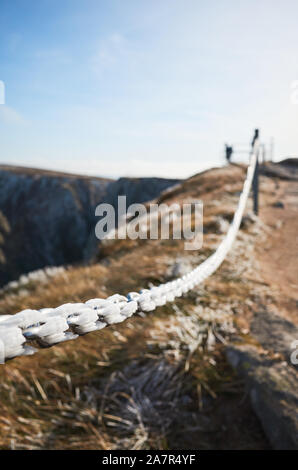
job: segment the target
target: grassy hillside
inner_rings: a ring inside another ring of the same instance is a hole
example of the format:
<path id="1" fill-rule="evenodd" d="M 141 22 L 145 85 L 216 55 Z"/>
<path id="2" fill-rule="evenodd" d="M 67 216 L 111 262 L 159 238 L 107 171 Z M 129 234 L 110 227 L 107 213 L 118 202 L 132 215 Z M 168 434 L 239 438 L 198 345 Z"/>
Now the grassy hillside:
<path id="1" fill-rule="evenodd" d="M 250 332 L 250 318 L 261 303 L 275 300 L 273 294 L 256 269 L 256 249 L 264 243 L 268 229 L 267 225 L 250 217 L 246 217 L 233 251 L 215 275 L 174 304 L 168 304 L 150 315 L 133 317 L 125 322 L 48 349 L 41 350 L 34 356 L 15 359 L 0 367 L 0 447 L 22 449 L 30 448 L 71 449 L 174 449 L 235 448 L 246 449 L 271 447 L 252 409 L 243 382 L 234 372 L 226 360 L 225 347 L 228 340 L 256 344 Z M 66 302 L 76 302 L 117 293 L 125 293 L 165 281 L 204 260 L 216 247 L 224 235 L 224 230 L 235 209 L 245 174 L 245 167 L 233 165 L 222 169 L 214 169 L 192 177 L 161 197 L 164 202 L 185 201 L 195 197 L 204 201 L 204 246 L 199 252 L 184 252 L 183 241 L 121 240 L 108 243 L 98 258 L 99 262 L 91 266 L 70 268 L 45 283 L 33 282 L 22 288 L 1 294 L 0 309 L 2 313 L 12 313 L 27 308 L 54 307 Z M 262 177 L 262 206 L 271 206 L 276 199 L 276 186 L 270 179 Z"/>

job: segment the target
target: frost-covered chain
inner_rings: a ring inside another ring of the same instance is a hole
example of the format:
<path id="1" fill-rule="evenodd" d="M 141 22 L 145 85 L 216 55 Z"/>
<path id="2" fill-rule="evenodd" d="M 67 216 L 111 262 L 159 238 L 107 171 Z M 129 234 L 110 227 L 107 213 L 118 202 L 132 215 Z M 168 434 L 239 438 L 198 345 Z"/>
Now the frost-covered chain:
<path id="1" fill-rule="evenodd" d="M 210 276 L 223 262 L 233 243 L 239 229 L 251 186 L 257 158 L 258 146 L 256 142 L 252 153 L 243 188 L 233 220 L 225 237 L 213 254 L 202 263 L 187 274 L 176 280 L 143 290 L 139 293 L 133 291 L 126 296 L 116 294 L 105 299 L 91 299 L 84 303 L 68 303 L 55 308 L 46 308 L 39 310 L 24 310 L 14 315 L 0 315 L 0 363 L 4 364 L 6 360 L 17 356 L 33 354 L 36 349 L 29 344 L 33 341 L 42 347 L 48 347 L 58 343 L 74 339 L 81 335 L 104 328 L 109 325 L 123 322 L 137 312 L 150 312 L 183 295 Z"/>

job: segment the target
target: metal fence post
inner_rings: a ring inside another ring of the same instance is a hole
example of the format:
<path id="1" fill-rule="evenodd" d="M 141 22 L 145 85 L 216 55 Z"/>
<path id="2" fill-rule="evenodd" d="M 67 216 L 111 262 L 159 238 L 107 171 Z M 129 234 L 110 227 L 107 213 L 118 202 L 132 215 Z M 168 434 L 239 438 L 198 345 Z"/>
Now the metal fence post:
<path id="1" fill-rule="evenodd" d="M 259 208 L 259 156 L 257 151 L 257 157 L 254 175 L 253 180 L 253 210 L 256 216 L 257 214 L 258 216 Z"/>
<path id="2" fill-rule="evenodd" d="M 252 152 L 256 151 L 257 155 L 256 163 L 253 180 L 252 184 L 253 192 L 253 210 L 256 216 L 257 214 L 258 216 L 259 208 L 259 145 L 256 149 L 256 144 L 258 143 L 259 137 L 259 130 L 255 128 L 255 131 L 252 143 Z"/>

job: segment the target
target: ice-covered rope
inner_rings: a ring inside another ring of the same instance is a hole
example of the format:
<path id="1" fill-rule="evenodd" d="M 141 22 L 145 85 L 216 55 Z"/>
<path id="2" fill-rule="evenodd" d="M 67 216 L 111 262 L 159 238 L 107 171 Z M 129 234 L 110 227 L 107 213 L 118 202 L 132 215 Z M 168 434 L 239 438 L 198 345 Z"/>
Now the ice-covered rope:
<path id="1" fill-rule="evenodd" d="M 74 339 L 81 335 L 104 328 L 109 325 L 122 322 L 137 312 L 149 312 L 154 310 L 158 307 L 174 301 L 176 297 L 180 297 L 210 276 L 223 262 L 235 239 L 239 229 L 251 186 L 257 159 L 258 143 L 256 142 L 252 151 L 246 177 L 233 220 L 225 237 L 213 254 L 189 273 L 175 280 L 136 292 L 132 292 L 125 296 L 116 294 L 104 299 L 98 298 L 89 300 L 84 303 L 68 303 L 55 308 L 45 308 L 38 310 L 26 309 L 14 315 L 6 315 L 0 316 L 0 363 L 4 364 L 6 360 L 18 356 L 32 354 L 37 350 L 30 345 L 30 340 L 36 340 L 36 343 L 42 347 L 49 347 L 55 344 Z"/>

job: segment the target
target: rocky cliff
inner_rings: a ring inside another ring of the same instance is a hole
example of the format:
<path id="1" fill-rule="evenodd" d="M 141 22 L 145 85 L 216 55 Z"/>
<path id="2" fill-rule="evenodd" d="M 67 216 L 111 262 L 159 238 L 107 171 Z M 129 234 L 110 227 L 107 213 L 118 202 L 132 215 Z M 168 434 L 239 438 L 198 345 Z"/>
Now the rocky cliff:
<path id="1" fill-rule="evenodd" d="M 21 274 L 47 266 L 55 266 L 74 263 L 82 261 L 87 261 L 91 258 L 97 243 L 94 234 L 94 229 L 96 222 L 94 212 L 96 205 L 102 202 L 116 203 L 118 195 L 127 195 L 128 204 L 135 202 L 144 202 L 157 196 L 161 191 L 178 181 L 158 178 L 122 178 L 116 181 L 103 178 L 81 176 L 35 169 L 6 166 L 1 165 L 0 170 L 0 238 L 1 249 L 0 258 L 0 286 L 19 277 Z"/>

